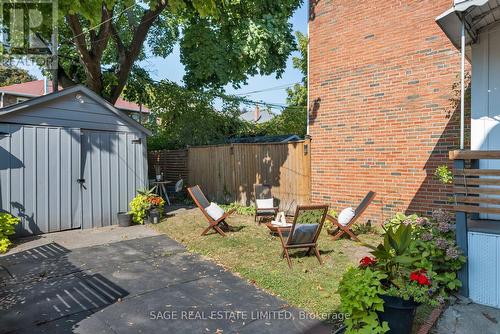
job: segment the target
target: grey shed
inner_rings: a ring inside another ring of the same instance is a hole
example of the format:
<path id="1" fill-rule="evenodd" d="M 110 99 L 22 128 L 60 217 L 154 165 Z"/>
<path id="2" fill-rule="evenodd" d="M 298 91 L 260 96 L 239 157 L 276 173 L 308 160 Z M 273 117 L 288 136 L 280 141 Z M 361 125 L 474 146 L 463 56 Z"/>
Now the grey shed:
<path id="1" fill-rule="evenodd" d="M 146 137 L 151 132 L 84 86 L 79 85 L 64 90 L 29 100 L 0 110 L 0 208 L 22 219 L 16 230 L 16 235 L 31 235 L 78 228 L 90 228 L 117 224 L 116 212 L 129 210 L 128 203 L 135 195 L 137 190 L 147 187 L 147 156 Z"/>

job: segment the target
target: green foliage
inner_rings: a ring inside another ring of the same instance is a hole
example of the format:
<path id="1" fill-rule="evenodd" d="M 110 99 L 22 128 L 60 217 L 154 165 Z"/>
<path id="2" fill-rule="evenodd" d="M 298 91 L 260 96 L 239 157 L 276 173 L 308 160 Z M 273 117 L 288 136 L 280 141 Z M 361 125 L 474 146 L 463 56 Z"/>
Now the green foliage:
<path id="1" fill-rule="evenodd" d="M 146 217 L 150 208 L 150 204 L 147 200 L 147 196 L 142 194 L 138 194 L 133 198 L 129 204 L 130 208 L 131 208 L 130 213 L 132 214 L 133 222 L 137 224 L 144 224 L 144 220 Z"/>
<path id="2" fill-rule="evenodd" d="M 0 253 L 5 253 L 9 247 L 12 243 L 8 238 L 15 233 L 15 226 L 20 222 L 19 218 L 15 217 L 8 213 L 4 212 L 0 212 Z"/>
<path id="3" fill-rule="evenodd" d="M 307 95 L 308 55 L 308 37 L 299 31 L 297 31 L 296 34 L 298 49 L 300 55 L 292 58 L 293 67 L 300 70 L 303 76 L 300 84 L 296 84 L 291 88 L 287 89 L 287 104 L 290 106 L 298 106 L 307 107 Z"/>
<path id="4" fill-rule="evenodd" d="M 30 75 L 28 71 L 26 70 L 15 67 L 0 66 L 0 87 L 6 86 L 14 84 L 18 84 L 35 80 L 37 79 L 34 76 Z"/>
<path id="5" fill-rule="evenodd" d="M 435 210 L 432 219 L 420 218 L 413 223 L 415 241 L 410 250 L 410 254 L 421 254 L 419 261 L 415 262 L 417 267 L 426 269 L 433 281 L 437 283 L 437 287 L 441 296 L 445 296 L 459 288 L 461 284 L 457 277 L 457 273 L 467 260 L 456 244 L 455 237 L 455 224 L 451 215 L 441 210 Z"/>
<path id="6" fill-rule="evenodd" d="M 151 189 L 141 190 L 137 190 L 137 195 L 133 198 L 129 204 L 131 209 L 129 213 L 133 214 L 132 215 L 133 222 L 137 224 L 144 224 L 144 220 L 148 214 L 150 209 L 157 208 L 161 214 L 163 211 L 164 203 L 164 199 L 154 194 L 154 188 Z"/>
<path id="7" fill-rule="evenodd" d="M 355 224 L 352 229 L 354 234 L 357 235 L 372 233 L 375 233 L 376 231 L 374 227 L 368 222 L 364 224 Z"/>
<path id="8" fill-rule="evenodd" d="M 307 121 L 307 113 L 305 105 L 304 107 L 287 107 L 278 115 L 267 122 L 254 125 L 255 129 L 254 131 L 256 135 L 286 135 L 295 134 L 304 137 L 306 133 Z"/>
<path id="9" fill-rule="evenodd" d="M 443 184 L 449 184 L 453 183 L 453 174 L 452 172 L 447 165 L 442 165 L 437 167 L 434 174 L 439 181 Z"/>
<path id="10" fill-rule="evenodd" d="M 350 268 L 344 274 L 340 282 L 338 291 L 341 299 L 341 311 L 349 315 L 344 321 L 346 327 L 346 334 L 377 333 L 386 333 L 389 329 L 387 322 L 380 324 L 376 311 L 384 311 L 383 301 L 380 297 L 384 292 L 381 281 L 387 278 L 384 273 L 367 268 Z"/>
<path id="11" fill-rule="evenodd" d="M 412 241 L 413 243 L 412 234 L 413 229 L 411 225 L 400 224 L 397 228 L 393 227 L 389 227 L 385 228 L 384 241 L 376 247 L 366 245 L 374 250 L 371 252 L 377 260 L 377 267 L 386 272 L 389 281 L 392 282 L 401 279 L 402 276 L 407 276 L 409 270 L 404 270 L 408 268 L 412 268 L 413 263 L 419 260 L 419 255 L 417 254 L 410 255 L 409 251 Z"/>
<path id="12" fill-rule="evenodd" d="M 384 223 L 384 227 L 387 228 L 398 228 L 400 224 L 404 224 L 406 225 L 414 223 L 418 216 L 417 214 L 414 214 L 406 216 L 405 214 L 401 213 L 396 213 L 395 215 Z"/>
<path id="13" fill-rule="evenodd" d="M 308 44 L 308 37 L 300 32 L 296 32 L 299 55 L 292 58 L 293 63 L 293 67 L 300 70 L 303 76 L 301 82 L 296 84 L 287 90 L 287 107 L 278 115 L 271 120 L 265 123 L 257 125 L 256 132 L 263 135 L 277 135 L 296 134 L 302 137 L 306 135 L 307 121 L 307 64 L 308 56 L 307 52 Z"/>
<path id="14" fill-rule="evenodd" d="M 222 110 L 216 110 L 214 105 L 220 93 L 215 91 L 204 91 L 189 89 L 167 81 L 162 81 L 152 88 L 152 98 L 151 105 L 154 121 L 149 126 L 155 135 L 147 140 L 149 149 L 175 149 L 180 147 L 222 143 L 225 138 L 247 131 L 250 124 L 239 119 L 238 101 L 230 98 L 222 99 Z"/>
<path id="15" fill-rule="evenodd" d="M 222 87 L 228 84 L 239 86 L 251 76 L 258 74 L 281 76 L 286 66 L 287 58 L 295 47 L 291 24 L 287 21 L 301 4 L 301 0 L 234 0 L 195 1 L 181 0 L 165 1 L 107 0 L 103 1 L 59 0 L 58 5 L 59 11 L 60 61 L 59 65 L 68 80 L 89 85 L 99 94 L 109 99 L 120 95 L 126 80 L 138 71 L 138 62 L 150 55 L 165 58 L 170 55 L 176 43 L 180 48 L 180 57 L 185 69 L 184 81 L 188 87 Z M 70 23 L 75 15 L 82 32 L 78 33 Z M 84 42 L 78 47 L 76 36 L 83 37 Z M 106 12 L 112 17 L 111 21 L 105 16 Z M 142 94 L 131 94 L 139 98 Z M 149 70 L 142 64 L 144 71 Z M 106 11 L 102 11 L 103 3 Z"/>
<path id="16" fill-rule="evenodd" d="M 226 212 L 230 210 L 236 209 L 236 213 L 240 215 L 248 216 L 252 216 L 255 215 L 256 210 L 254 206 L 245 206 L 237 202 L 232 203 L 220 205 Z"/>

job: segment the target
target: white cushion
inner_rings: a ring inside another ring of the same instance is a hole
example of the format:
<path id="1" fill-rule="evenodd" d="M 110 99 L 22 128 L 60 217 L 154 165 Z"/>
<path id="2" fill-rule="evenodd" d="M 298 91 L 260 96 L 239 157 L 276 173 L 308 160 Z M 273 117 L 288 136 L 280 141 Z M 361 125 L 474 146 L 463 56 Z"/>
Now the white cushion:
<path id="1" fill-rule="evenodd" d="M 205 208 L 205 210 L 210 217 L 215 220 L 217 220 L 223 216 L 225 212 L 222 208 L 215 203 L 211 202 L 211 203 L 209 206 Z"/>
<path id="2" fill-rule="evenodd" d="M 273 197 L 268 199 L 256 199 L 256 204 L 257 208 L 262 209 L 269 209 L 274 207 Z"/>
<path id="3" fill-rule="evenodd" d="M 343 209 L 338 216 L 338 223 L 344 226 L 346 226 L 352 219 L 355 215 L 355 212 L 353 208 L 352 207 L 348 207 L 348 208 Z"/>

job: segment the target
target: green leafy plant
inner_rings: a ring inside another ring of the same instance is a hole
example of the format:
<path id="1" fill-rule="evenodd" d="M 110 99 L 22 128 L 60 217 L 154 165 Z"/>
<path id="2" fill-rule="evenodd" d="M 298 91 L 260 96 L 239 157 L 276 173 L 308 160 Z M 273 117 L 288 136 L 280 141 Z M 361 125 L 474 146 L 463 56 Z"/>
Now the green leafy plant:
<path id="1" fill-rule="evenodd" d="M 396 214 L 385 222 L 384 223 L 384 227 L 387 228 L 391 228 L 395 227 L 396 228 L 401 224 L 410 225 L 408 224 L 413 224 L 415 221 L 419 216 L 416 214 L 408 215 L 408 216 L 402 213 L 396 213 Z"/>
<path id="2" fill-rule="evenodd" d="M 387 322 L 380 324 L 377 311 L 382 312 L 384 303 L 380 296 L 384 291 L 381 282 L 387 278 L 387 275 L 379 271 L 367 267 L 365 268 L 350 268 L 344 274 L 340 282 L 338 291 L 341 301 L 341 311 L 349 315 L 344 321 L 346 328 L 346 333 L 350 334 L 359 333 L 386 333 L 389 329 Z"/>
<path id="3" fill-rule="evenodd" d="M 220 205 L 226 211 L 233 210 L 231 209 L 236 209 L 236 213 L 240 215 L 250 216 L 255 215 L 256 210 L 254 206 L 245 206 L 239 203 L 235 202 L 232 203 Z"/>
<path id="4" fill-rule="evenodd" d="M 9 247 L 12 243 L 8 237 L 15 233 L 15 226 L 20 222 L 19 218 L 15 217 L 8 213 L 4 212 L 0 212 L 0 253 L 5 253 Z"/>
<path id="5" fill-rule="evenodd" d="M 147 190 L 138 190 L 136 197 L 133 198 L 129 204 L 131 209 L 129 213 L 133 214 L 132 215 L 133 222 L 139 224 L 143 224 L 145 219 L 150 209 L 157 208 L 162 214 L 165 201 L 161 197 L 154 194 L 154 188 Z"/>
<path id="6" fill-rule="evenodd" d="M 325 219 L 324 226 L 324 230 L 328 233 L 333 230 L 336 226 L 328 219 Z M 337 218 L 338 216 L 338 212 L 332 209 L 328 209 L 328 214 L 334 218 Z"/>
<path id="7" fill-rule="evenodd" d="M 449 167 L 446 165 L 442 165 L 437 167 L 434 174 L 437 179 L 442 183 L 445 184 L 449 184 L 453 183 L 453 174 Z"/>
<path id="8" fill-rule="evenodd" d="M 451 292 L 455 291 L 461 286 L 461 282 L 457 277 L 458 270 L 465 264 L 466 258 L 462 253 L 456 244 L 455 237 L 455 223 L 452 215 L 442 210 L 435 210 L 430 218 L 419 217 L 413 224 L 413 236 L 416 241 L 412 246 L 410 250 L 410 254 L 421 254 L 420 258 L 416 265 L 421 268 L 425 268 L 433 280 L 437 283 L 440 295 L 444 297 Z"/>

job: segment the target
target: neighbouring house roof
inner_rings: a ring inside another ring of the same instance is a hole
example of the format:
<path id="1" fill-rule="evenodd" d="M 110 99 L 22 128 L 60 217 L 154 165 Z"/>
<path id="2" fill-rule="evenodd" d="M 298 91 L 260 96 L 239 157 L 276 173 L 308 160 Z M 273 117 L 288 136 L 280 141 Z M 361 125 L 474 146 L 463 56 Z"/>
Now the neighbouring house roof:
<path id="1" fill-rule="evenodd" d="M 264 123 L 270 120 L 276 116 L 276 115 L 269 110 L 265 109 L 263 110 L 259 110 L 256 114 L 256 110 L 246 110 L 239 115 L 240 119 L 250 122 L 260 123 Z"/>
<path id="2" fill-rule="evenodd" d="M 4 93 L 24 97 L 28 97 L 30 98 L 42 96 L 45 93 L 44 80 L 36 80 L 32 81 L 23 83 L 0 87 L 0 93 Z M 118 98 L 115 104 L 115 107 L 125 111 L 140 112 L 149 112 L 149 109 L 145 107 L 132 102 L 127 101 L 121 98 Z M 50 80 L 48 83 L 48 92 L 53 92 L 52 83 Z M 63 88 L 59 86 L 59 90 L 63 90 Z"/>
<path id="3" fill-rule="evenodd" d="M 290 135 L 263 136 L 247 137 L 240 137 L 230 138 L 225 141 L 228 143 L 273 143 L 280 142 L 282 143 L 287 142 L 291 142 L 301 140 L 300 136 L 296 135 Z"/>
<path id="4" fill-rule="evenodd" d="M 75 86 L 44 95 L 32 98 L 28 100 L 2 108 L 0 110 L 0 117 L 18 112 L 25 112 L 40 104 L 50 102 L 71 94 L 82 93 L 98 104 L 104 107 L 128 124 L 134 128 L 148 135 L 152 135 L 152 132 L 130 117 L 121 109 L 119 109 L 111 104 L 103 98 L 86 87 L 82 85 L 75 85 Z"/>
<path id="5" fill-rule="evenodd" d="M 452 43 L 459 49 L 461 45 L 461 33 L 462 21 L 465 21 L 466 35 L 466 40 L 467 44 L 472 44 L 477 41 L 478 33 L 483 29 L 495 23 L 500 21 L 500 0 L 455 0 L 453 6 L 435 19 L 437 23 L 445 33 Z"/>

